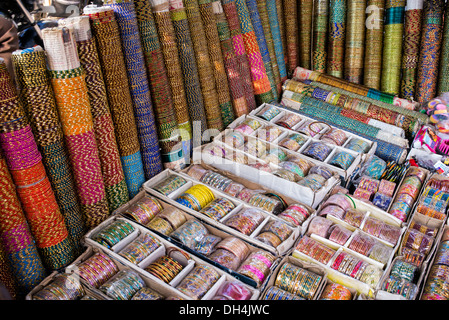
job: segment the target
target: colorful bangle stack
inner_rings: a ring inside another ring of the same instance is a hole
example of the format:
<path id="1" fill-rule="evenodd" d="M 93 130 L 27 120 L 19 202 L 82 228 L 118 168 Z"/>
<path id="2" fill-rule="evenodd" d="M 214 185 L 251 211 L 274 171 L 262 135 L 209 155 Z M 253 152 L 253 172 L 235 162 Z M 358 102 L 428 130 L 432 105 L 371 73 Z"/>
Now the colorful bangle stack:
<path id="1" fill-rule="evenodd" d="M 177 208 L 173 207 L 168 207 L 164 209 L 158 214 L 158 217 L 165 220 L 169 222 L 173 230 L 177 229 L 185 223 L 187 219 L 183 212 Z"/>
<path id="2" fill-rule="evenodd" d="M 352 300 L 353 296 L 350 290 L 346 287 L 340 284 L 331 282 L 326 285 L 322 292 L 320 300 Z"/>
<path id="3" fill-rule="evenodd" d="M 142 235 L 138 238 L 129 244 L 118 253 L 121 256 L 132 263 L 137 265 L 150 255 L 154 251 L 161 246 L 161 242 L 151 235 L 147 233 Z"/>
<path id="4" fill-rule="evenodd" d="M 261 209 L 267 212 L 269 212 L 275 215 L 277 215 L 282 212 L 285 208 L 284 203 L 277 198 L 260 193 L 257 193 L 250 198 L 248 202 L 250 205 Z"/>
<path id="5" fill-rule="evenodd" d="M 220 174 L 213 171 L 208 170 L 202 177 L 200 181 L 205 184 L 209 185 L 220 190 L 224 191 L 232 181 L 232 180 Z"/>
<path id="6" fill-rule="evenodd" d="M 148 287 L 143 287 L 134 294 L 130 300 L 153 300 L 151 301 L 158 300 L 163 300 L 165 299 L 163 295 Z"/>
<path id="7" fill-rule="evenodd" d="M 298 124 L 302 119 L 299 115 L 290 113 L 282 116 L 276 123 L 278 125 L 286 128 L 292 130 L 292 128 Z"/>
<path id="8" fill-rule="evenodd" d="M 401 247 L 404 248 L 408 248 L 416 251 L 423 254 L 428 255 L 435 241 L 433 237 L 428 236 L 416 230 L 412 229 L 408 229 L 405 233 L 402 240 Z"/>
<path id="9" fill-rule="evenodd" d="M 215 198 L 215 196 L 211 190 L 207 187 L 203 185 L 198 184 L 191 187 L 187 190 L 180 196 L 175 201 L 194 210 L 199 212 L 203 208 Z"/>
<path id="10" fill-rule="evenodd" d="M 202 298 L 218 280 L 220 277 L 219 273 L 212 268 L 206 265 L 197 265 L 175 288 L 193 299 L 198 300 Z"/>
<path id="11" fill-rule="evenodd" d="M 405 280 L 391 276 L 383 283 L 382 289 L 387 292 L 390 293 L 400 295 L 409 300 L 413 299 L 418 290 L 418 288 L 415 284 Z"/>
<path id="12" fill-rule="evenodd" d="M 319 161 L 324 162 L 332 150 L 331 147 L 328 146 L 321 142 L 312 142 L 302 151 L 302 155 L 303 154 Z"/>
<path id="13" fill-rule="evenodd" d="M 105 294 L 115 300 L 130 300 L 141 288 L 145 287 L 145 283 L 138 273 L 129 269 L 125 269 L 120 271 L 116 274 L 99 288 Z"/>
<path id="14" fill-rule="evenodd" d="M 268 125 L 266 126 L 258 129 L 255 136 L 265 141 L 272 142 L 276 140 L 281 135 L 283 131 L 279 128 L 273 125 Z"/>
<path id="15" fill-rule="evenodd" d="M 324 238 L 328 238 L 330 230 L 330 228 L 334 223 L 330 220 L 323 217 L 317 216 L 310 221 L 306 235 L 310 236 L 311 234 L 315 234 Z"/>
<path id="16" fill-rule="evenodd" d="M 237 270 L 241 263 L 247 256 L 249 252 L 249 249 L 245 243 L 241 240 L 237 238 L 233 237 L 229 237 L 224 239 L 217 244 L 213 253 L 208 258 L 223 266 L 232 270 Z"/>
<path id="17" fill-rule="evenodd" d="M 306 299 L 299 296 L 298 296 L 287 291 L 283 290 L 276 286 L 271 286 L 266 290 L 264 294 L 261 298 L 261 300 L 304 300 Z"/>
<path id="18" fill-rule="evenodd" d="M 134 232 L 135 228 L 128 222 L 124 220 L 116 220 L 106 227 L 100 230 L 97 234 L 92 237 L 93 240 L 110 249 L 118 243 Z"/>
<path id="19" fill-rule="evenodd" d="M 189 219 L 189 220 L 170 234 L 170 238 L 171 237 L 179 241 L 189 248 L 194 248 L 197 242 L 201 241 L 208 233 L 207 228 L 199 221 L 195 219 Z"/>
<path id="20" fill-rule="evenodd" d="M 200 165 L 195 164 L 191 166 L 190 167 L 187 172 L 187 174 L 197 181 L 201 181 L 203 176 L 209 171 Z"/>
<path id="21" fill-rule="evenodd" d="M 170 195 L 172 193 L 177 190 L 182 186 L 188 182 L 182 177 L 177 175 L 171 175 L 165 179 L 154 186 L 153 189 L 157 191 L 166 196 Z"/>
<path id="22" fill-rule="evenodd" d="M 62 273 L 55 276 L 53 280 L 43 288 L 33 295 L 32 300 L 77 300 L 85 295 L 85 291 L 81 283 L 82 282 L 77 281 L 75 274 Z"/>
<path id="23" fill-rule="evenodd" d="M 146 225 L 162 210 L 162 206 L 158 200 L 151 196 L 147 195 L 141 199 L 124 212 L 123 214 L 131 218 L 135 221 L 141 224 Z"/>
<path id="24" fill-rule="evenodd" d="M 263 141 L 253 138 L 252 139 L 248 139 L 248 140 L 244 146 L 243 151 L 255 157 L 263 159 L 267 153 L 267 145 Z"/>
<path id="25" fill-rule="evenodd" d="M 119 271 L 118 267 L 112 259 L 102 253 L 96 253 L 78 265 L 78 273 L 81 279 L 85 281 L 91 286 L 95 288 L 99 288 L 103 284 L 110 279 Z"/>
<path id="26" fill-rule="evenodd" d="M 270 273 L 270 269 L 273 264 L 275 260 L 274 256 L 268 252 L 260 250 L 251 253 L 242 263 L 238 268 L 237 272 L 250 278 L 254 280 L 259 287 L 264 282 Z"/>
<path id="27" fill-rule="evenodd" d="M 393 199 L 390 197 L 384 194 L 382 194 L 378 192 L 378 193 L 375 194 L 372 200 L 373 205 L 383 210 L 383 211 L 387 211 Z"/>
<path id="28" fill-rule="evenodd" d="M 225 225 L 234 229 L 246 235 L 250 235 L 262 222 L 264 220 L 264 216 L 260 210 L 253 208 L 246 208 L 234 214 L 224 222 Z"/>
<path id="29" fill-rule="evenodd" d="M 250 300 L 253 294 L 253 292 L 248 288 L 241 283 L 236 281 L 225 281 L 218 289 L 215 297 L 223 297 L 227 300 Z"/>
<path id="30" fill-rule="evenodd" d="M 348 138 L 348 137 L 344 131 L 339 129 L 333 128 L 332 129 L 326 132 L 321 138 L 322 141 L 327 143 L 332 144 L 339 146 L 341 146 L 345 143 Z"/>
<path id="31" fill-rule="evenodd" d="M 420 253 L 416 251 L 409 248 L 403 248 L 402 247 L 401 254 L 403 257 L 404 261 L 415 265 L 419 267 L 420 267 L 424 261 L 426 257 L 423 253 Z"/>
<path id="32" fill-rule="evenodd" d="M 336 193 L 336 194 L 331 195 L 328 199 L 323 202 L 325 203 L 321 206 L 324 207 L 328 205 L 335 205 L 340 207 L 344 210 L 346 211 L 350 209 L 355 208 L 355 204 L 351 197 L 345 194 L 340 193 Z"/>
<path id="33" fill-rule="evenodd" d="M 329 236 L 329 240 L 330 240 L 340 245 L 344 245 L 351 236 L 353 232 L 338 224 L 334 224 L 336 225 L 331 226 L 331 230 Z"/>
<path id="34" fill-rule="evenodd" d="M 259 113 L 256 115 L 258 116 L 265 120 L 270 121 L 282 112 L 278 108 L 269 105 L 269 106 L 266 107 Z"/>
<path id="35" fill-rule="evenodd" d="M 293 151 L 297 151 L 302 147 L 300 146 L 304 145 L 307 140 L 306 138 L 299 134 L 294 134 L 283 139 L 279 142 L 279 146 Z"/>
<path id="36" fill-rule="evenodd" d="M 344 221 L 345 222 L 354 227 L 359 228 L 360 228 L 361 225 L 363 220 L 364 220 L 366 213 L 366 212 L 356 209 L 348 209 L 345 214 Z"/>
<path id="37" fill-rule="evenodd" d="M 319 211 L 318 215 L 321 216 L 325 217 L 328 215 L 335 217 L 341 220 L 343 220 L 345 215 L 345 210 L 338 206 L 334 205 L 327 205 Z"/>
<path id="38" fill-rule="evenodd" d="M 278 215 L 278 217 L 288 222 L 293 223 L 293 225 L 300 226 L 307 220 L 310 215 L 310 213 L 308 209 L 303 205 L 299 204 L 291 204 L 282 212 Z"/>
<path id="39" fill-rule="evenodd" d="M 417 266 L 413 264 L 407 262 L 401 259 L 398 259 L 393 262 L 392 268 L 391 266 L 390 276 L 401 279 L 403 279 L 409 282 L 414 282 L 419 274 L 419 271 Z"/>
<path id="40" fill-rule="evenodd" d="M 363 231 L 375 237 L 385 241 L 395 246 L 401 236 L 401 230 L 400 228 L 386 223 L 378 219 L 372 217 L 368 217 L 365 222 L 362 228 Z"/>
<path id="41" fill-rule="evenodd" d="M 331 268 L 340 272 L 344 274 L 367 284 L 372 287 L 376 287 L 378 283 L 381 278 L 383 271 L 377 267 L 366 262 L 366 261 L 359 259 L 354 256 L 350 254 L 345 252 L 341 252 L 335 259 L 332 263 Z"/>
<path id="42" fill-rule="evenodd" d="M 156 216 L 150 222 L 145 225 L 150 229 L 165 235 L 168 235 L 173 232 L 173 228 L 170 223 L 166 220 L 160 217 Z"/>
<path id="43" fill-rule="evenodd" d="M 321 176 L 325 179 L 327 180 L 331 178 L 331 177 L 335 175 L 335 173 L 327 167 L 322 165 L 313 165 L 309 170 L 308 174 L 317 174 Z"/>
<path id="44" fill-rule="evenodd" d="M 370 144 L 366 141 L 359 138 L 351 138 L 347 144 L 346 143 L 345 148 L 350 150 L 355 151 L 359 153 L 364 153 L 368 152 L 370 148 Z"/>
<path id="45" fill-rule="evenodd" d="M 348 248 L 352 250 L 365 256 L 369 256 L 374 246 L 375 242 L 375 240 L 369 236 L 361 233 L 357 233 L 352 239 L 348 246 Z"/>
<path id="46" fill-rule="evenodd" d="M 260 127 L 261 127 L 261 123 L 255 119 L 250 118 L 246 118 L 242 123 L 236 126 L 234 130 L 239 131 L 244 134 L 249 135 L 253 133 L 255 131 Z"/>
<path id="47" fill-rule="evenodd" d="M 318 291 L 319 285 L 323 277 L 317 274 L 299 267 L 287 262 L 282 265 L 277 275 L 275 280 L 274 285 L 279 288 L 286 291 L 299 296 L 308 300 L 312 300 L 315 295 Z"/>
<path id="48" fill-rule="evenodd" d="M 428 236 L 433 237 L 435 238 L 437 234 L 438 230 L 438 228 L 433 228 L 417 222 L 415 221 L 411 221 L 409 225 L 409 229 L 413 229 L 418 231 Z"/>
<path id="49" fill-rule="evenodd" d="M 201 211 L 199 212 L 204 214 L 210 218 L 216 220 L 216 221 L 220 220 L 228 214 L 234 209 L 236 208 L 236 206 L 233 202 L 226 198 L 216 198 L 207 205 L 207 206 L 200 210 Z"/>
<path id="50" fill-rule="evenodd" d="M 313 259 L 317 261 L 322 264 L 326 265 L 332 258 L 336 251 L 325 245 L 305 235 L 298 242 L 295 247 L 296 250 Z"/>
<path id="51" fill-rule="evenodd" d="M 167 255 L 159 257 L 156 261 L 151 263 L 150 265 L 145 268 L 145 270 L 160 280 L 166 283 L 170 282 L 183 270 L 183 266 L 179 262 Z"/>
<path id="52" fill-rule="evenodd" d="M 194 250 L 198 253 L 203 255 L 208 256 L 214 251 L 216 246 L 222 239 L 221 237 L 211 234 L 207 234 L 202 238 L 198 241 L 195 242 L 194 246 Z"/>
<path id="53" fill-rule="evenodd" d="M 242 132 L 235 130 L 231 130 L 233 131 L 228 131 L 224 136 L 224 143 L 234 148 L 239 148 L 243 146 L 245 142 L 245 137 Z"/>
<path id="54" fill-rule="evenodd" d="M 268 163 L 280 164 L 281 165 L 283 164 L 287 157 L 287 155 L 282 149 L 275 147 L 271 147 L 263 158 L 264 161 Z"/>

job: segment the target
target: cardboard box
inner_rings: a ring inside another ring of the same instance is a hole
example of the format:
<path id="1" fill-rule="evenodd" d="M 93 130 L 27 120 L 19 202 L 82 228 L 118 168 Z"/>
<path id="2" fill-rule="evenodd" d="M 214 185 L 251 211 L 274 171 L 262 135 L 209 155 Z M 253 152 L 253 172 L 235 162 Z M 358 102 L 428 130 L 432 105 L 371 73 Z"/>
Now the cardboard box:
<path id="1" fill-rule="evenodd" d="M 187 176 L 183 175 L 188 182 L 167 197 L 152 188 L 171 175 L 178 175 L 180 174 L 168 169 L 167 169 L 158 174 L 151 179 L 144 183 L 144 189 L 150 194 L 168 203 L 173 206 L 182 210 L 199 219 L 228 233 L 236 236 L 252 244 L 272 253 L 277 256 L 284 254 L 288 251 L 299 236 L 301 232 L 300 228 L 292 228 L 292 233 L 288 238 L 275 248 L 260 241 L 256 237 L 265 225 L 271 221 L 280 221 L 284 223 L 285 221 L 273 215 L 261 210 L 259 211 L 264 218 L 263 222 L 249 235 L 244 234 L 235 229 L 225 225 L 226 220 L 235 214 L 242 210 L 253 207 L 235 198 L 230 197 L 224 193 L 215 189 L 210 189 L 214 194 L 215 198 L 226 198 L 235 204 L 236 208 L 218 221 L 211 218 L 201 213 L 176 202 L 176 199 L 183 193 L 192 186 L 197 184 L 206 185 L 192 179 L 187 179 Z"/>

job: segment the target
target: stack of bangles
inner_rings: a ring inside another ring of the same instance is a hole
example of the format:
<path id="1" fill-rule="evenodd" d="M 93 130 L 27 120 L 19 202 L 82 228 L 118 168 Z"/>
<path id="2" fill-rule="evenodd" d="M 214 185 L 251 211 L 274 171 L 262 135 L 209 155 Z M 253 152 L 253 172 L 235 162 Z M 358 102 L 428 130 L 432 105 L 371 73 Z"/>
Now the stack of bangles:
<path id="1" fill-rule="evenodd" d="M 145 286 L 145 282 L 143 280 L 134 270 L 125 269 L 120 271 L 112 278 L 102 285 L 99 289 L 108 296 L 116 300 L 131 300 L 132 296 Z"/>
<path id="2" fill-rule="evenodd" d="M 371 265 L 367 262 L 356 257 L 350 254 L 345 252 L 341 252 L 337 256 L 332 263 L 331 268 L 348 276 L 357 280 L 359 280 L 373 287 L 375 287 L 379 281 L 382 275 L 382 270 L 375 266 Z"/>
<path id="3" fill-rule="evenodd" d="M 325 287 L 321 295 L 320 301 L 321 300 L 352 300 L 353 296 L 350 290 L 346 287 L 340 284 L 336 283 L 330 282 Z"/>
<path id="4" fill-rule="evenodd" d="M 279 146 L 280 146 L 293 151 L 297 151 L 304 145 L 307 140 L 308 139 L 300 134 L 293 134 L 283 139 L 279 142 Z"/>
<path id="5" fill-rule="evenodd" d="M 215 250 L 209 257 L 213 261 L 217 262 L 219 264 L 232 270 L 237 270 L 241 263 L 247 257 L 249 253 L 249 249 L 247 245 L 241 240 L 237 238 L 233 237 L 227 237 L 221 241 L 217 244 Z"/>
<path id="6" fill-rule="evenodd" d="M 279 119 L 276 123 L 278 125 L 291 130 L 303 119 L 298 115 L 296 114 L 291 113 L 293 114 L 286 114 Z"/>
<path id="7" fill-rule="evenodd" d="M 265 292 L 261 298 L 261 300 L 305 300 L 305 298 L 298 296 L 287 291 L 283 290 L 276 286 L 270 286 Z"/>
<path id="8" fill-rule="evenodd" d="M 348 143 L 344 146 L 345 148 L 362 154 L 368 152 L 370 148 L 370 146 L 369 142 L 366 141 L 358 138 L 351 138 Z"/>
<path id="9" fill-rule="evenodd" d="M 118 267 L 112 259 L 102 253 L 96 253 L 78 265 L 78 271 L 80 278 L 87 282 L 92 287 L 98 288 L 113 276 L 119 271 Z"/>
<path id="10" fill-rule="evenodd" d="M 282 112 L 278 108 L 269 105 L 266 107 L 260 112 L 256 115 L 258 116 L 265 120 L 269 121 L 273 119 Z"/>
<path id="11" fill-rule="evenodd" d="M 396 226 L 390 225 L 376 218 L 368 217 L 365 222 L 362 228 L 363 231 L 377 238 L 385 241 L 389 243 L 394 246 L 397 244 L 401 235 L 401 229 Z"/>
<path id="12" fill-rule="evenodd" d="M 255 119 L 250 118 L 246 118 L 243 122 L 236 126 L 234 130 L 242 133 L 248 135 L 250 135 L 255 131 L 261 126 L 261 123 Z"/>
<path id="13" fill-rule="evenodd" d="M 385 280 L 382 287 L 383 290 L 389 293 L 400 295 L 407 299 L 408 300 L 414 299 L 416 293 L 417 293 L 418 289 L 417 285 L 413 283 L 407 281 L 403 279 L 391 276 Z"/>
<path id="14" fill-rule="evenodd" d="M 221 219 L 231 212 L 232 210 L 236 208 L 236 206 L 233 202 L 226 198 L 217 198 L 212 201 L 206 206 L 200 210 L 200 213 L 202 213 L 209 217 L 209 218 L 213 219 L 217 221 Z"/>
<path id="15" fill-rule="evenodd" d="M 206 265 L 197 265 L 180 283 L 176 288 L 177 289 L 192 298 L 198 300 L 202 298 L 218 280 L 220 276 L 217 271 L 210 267 Z"/>
<path id="16" fill-rule="evenodd" d="M 348 247 L 350 249 L 365 256 L 369 256 L 375 244 L 375 240 L 367 235 L 365 235 L 361 233 L 357 233 L 352 239 Z"/>
<path id="17" fill-rule="evenodd" d="M 310 221 L 306 235 L 310 236 L 311 234 L 315 234 L 323 238 L 327 239 L 330 233 L 331 229 L 330 230 L 331 227 L 334 223 L 329 219 L 320 216 L 316 216 Z"/>
<path id="18" fill-rule="evenodd" d="M 132 300 L 163 300 L 165 299 L 163 295 L 148 287 L 142 287 L 136 294 L 135 293 L 131 299 Z"/>
<path id="19" fill-rule="evenodd" d="M 275 248 L 287 239 L 292 233 L 292 229 L 284 222 L 275 220 L 271 220 L 265 224 L 260 233 L 256 238 L 256 239 L 260 240 L 265 243 L 274 247 Z"/>
<path id="20" fill-rule="evenodd" d="M 354 227 L 359 228 L 361 225 L 365 217 L 366 213 L 366 212 L 360 210 L 354 209 L 349 209 L 345 212 L 344 221 L 345 222 Z"/>
<path id="21" fill-rule="evenodd" d="M 414 282 L 419 273 L 419 270 L 417 266 L 413 264 L 407 262 L 402 259 L 396 259 L 393 264 L 391 268 L 390 275 L 396 278 L 398 278 L 403 279 L 409 282 Z"/>
<path id="22" fill-rule="evenodd" d="M 282 212 L 278 215 L 278 217 L 288 222 L 293 223 L 293 225 L 300 226 L 308 219 L 310 215 L 310 211 L 303 205 L 299 204 L 291 204 Z"/>
<path id="23" fill-rule="evenodd" d="M 275 141 L 281 135 L 283 131 L 279 128 L 275 126 L 271 125 L 266 126 L 258 129 L 256 133 L 256 136 L 261 139 L 266 141 L 271 142 Z"/>
<path id="24" fill-rule="evenodd" d="M 352 235 L 352 231 L 349 230 L 342 226 L 338 224 L 334 224 L 336 225 L 331 226 L 329 237 L 329 240 L 336 243 L 340 245 L 344 245 L 350 237 Z"/>
<path id="25" fill-rule="evenodd" d="M 134 204 L 122 214 L 141 224 L 146 225 L 162 210 L 162 206 L 158 200 L 152 196 L 146 195 L 146 196 L 138 200 L 138 202 Z"/>
<path id="26" fill-rule="evenodd" d="M 151 263 L 150 265 L 145 268 L 145 270 L 157 278 L 166 283 L 168 283 L 171 281 L 182 271 L 183 267 L 179 262 L 167 255 L 159 257 L 156 261 Z"/>
<path id="27" fill-rule="evenodd" d="M 195 244 L 208 234 L 207 228 L 199 221 L 195 219 L 190 219 L 177 229 L 170 234 L 170 238 L 171 237 L 179 241 L 185 245 L 190 248 L 194 248 Z"/>
<path id="28" fill-rule="evenodd" d="M 238 268 L 237 272 L 250 278 L 254 280 L 257 284 L 258 287 L 263 283 L 270 273 L 270 269 L 273 264 L 275 260 L 274 256 L 268 252 L 260 250 L 251 253 L 242 263 Z"/>
<path id="29" fill-rule="evenodd" d="M 230 130 L 223 136 L 224 140 L 223 142 L 228 145 L 229 145 L 234 148 L 239 148 L 244 145 L 245 141 L 245 137 L 242 132 L 235 130 Z"/>
<path id="30" fill-rule="evenodd" d="M 140 237 L 133 241 L 120 251 L 119 254 L 121 256 L 132 263 L 137 265 L 141 262 L 153 252 L 161 246 L 161 242 L 151 235 L 147 233 L 140 236 Z"/>
<path id="31" fill-rule="evenodd" d="M 129 235 L 135 230 L 133 226 L 128 222 L 124 220 L 116 220 L 103 229 L 99 231 L 96 235 L 93 236 L 93 240 L 108 248 L 111 248 Z"/>
<path id="32" fill-rule="evenodd" d="M 321 138 L 322 141 L 325 142 L 339 146 L 342 146 L 346 141 L 348 137 L 347 136 L 345 132 L 339 129 L 333 128 L 330 129 L 332 130 L 328 130 Z"/>
<path id="33" fill-rule="evenodd" d="M 244 208 L 230 217 L 224 222 L 226 226 L 230 227 L 246 235 L 251 235 L 254 230 L 261 224 L 265 217 L 260 210 L 253 208 Z"/>
<path id="34" fill-rule="evenodd" d="M 296 245 L 295 249 L 300 252 L 309 257 L 325 265 L 331 260 L 336 251 L 319 242 L 312 239 L 307 236 L 303 236 Z"/>
<path id="35" fill-rule="evenodd" d="M 80 281 L 77 281 L 75 274 L 62 273 L 55 276 L 53 280 L 43 288 L 33 295 L 33 300 L 76 300 L 80 298 L 85 295 L 85 291 Z"/>
<path id="36" fill-rule="evenodd" d="M 253 206 L 262 209 L 267 212 L 277 215 L 283 211 L 286 207 L 285 202 L 280 196 L 272 194 L 265 194 L 259 193 L 254 195 L 249 199 L 248 203 Z"/>
<path id="37" fill-rule="evenodd" d="M 317 292 L 321 281 L 323 277 L 322 276 L 299 267 L 288 262 L 285 262 L 281 267 L 276 277 L 274 285 L 279 288 L 286 291 L 299 296 L 308 300 L 312 300 Z"/>
<path id="38" fill-rule="evenodd" d="M 317 160 L 324 162 L 329 155 L 331 153 L 332 149 L 331 147 L 321 142 L 312 142 L 307 146 L 306 146 L 302 153 L 303 154 Z"/>
<path id="39" fill-rule="evenodd" d="M 186 184 L 187 182 L 183 177 L 176 175 L 170 175 L 170 176 L 160 182 L 154 186 L 152 188 L 157 191 L 166 196 L 170 195 L 172 193 L 177 190 L 182 186 Z"/>
<path id="40" fill-rule="evenodd" d="M 427 183 L 427 186 L 449 193 L 449 179 L 437 179 L 436 177 L 432 177 Z"/>
<path id="41" fill-rule="evenodd" d="M 180 196 L 175 201 L 183 205 L 196 211 L 199 211 L 216 198 L 215 197 L 214 193 L 207 187 L 203 185 L 199 184 L 191 187 L 187 190 Z"/>
<path id="42" fill-rule="evenodd" d="M 414 250 L 427 256 L 432 248 L 433 244 L 435 241 L 433 237 L 424 234 L 414 229 L 408 229 L 405 233 L 402 240 L 401 247 L 404 248 L 408 248 Z"/>

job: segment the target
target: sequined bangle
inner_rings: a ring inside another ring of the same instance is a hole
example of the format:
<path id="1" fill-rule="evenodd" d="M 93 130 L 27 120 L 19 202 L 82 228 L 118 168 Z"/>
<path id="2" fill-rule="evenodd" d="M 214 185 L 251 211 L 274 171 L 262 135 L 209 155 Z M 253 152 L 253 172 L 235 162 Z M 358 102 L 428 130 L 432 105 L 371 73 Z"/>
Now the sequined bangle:
<path id="1" fill-rule="evenodd" d="M 259 193 L 254 195 L 249 199 L 248 203 L 252 206 L 262 209 L 265 211 L 278 215 L 284 208 L 282 202 L 275 198 L 270 197 L 264 194 Z"/>
<path id="2" fill-rule="evenodd" d="M 154 301 L 159 300 L 164 300 L 165 298 L 163 295 L 148 287 L 144 287 L 139 290 L 132 296 L 131 300 L 150 300 Z"/>
<path id="3" fill-rule="evenodd" d="M 434 242 L 434 238 L 426 235 L 416 230 L 412 229 L 408 229 L 405 233 L 401 245 L 402 247 L 406 247 L 417 251 L 426 255 L 430 252 Z"/>
<path id="4" fill-rule="evenodd" d="M 143 198 L 124 212 L 123 214 L 131 218 L 137 222 L 145 225 L 159 213 L 162 209 L 160 202 L 155 198 L 150 196 L 146 196 Z"/>
<path id="5" fill-rule="evenodd" d="M 327 264 L 335 253 L 335 250 L 332 249 L 323 244 L 322 244 L 307 236 L 303 236 L 298 242 L 295 247 L 296 250 L 313 259 L 323 264 Z"/>
<path id="6" fill-rule="evenodd" d="M 310 213 L 308 209 L 304 206 L 300 204 L 291 204 L 282 212 L 278 215 L 278 217 L 290 222 L 293 222 L 293 224 L 299 226 L 303 224 L 306 219 L 310 216 Z"/>
<path id="7" fill-rule="evenodd" d="M 331 171 L 328 167 L 321 165 L 315 165 L 311 167 L 308 173 L 309 175 L 313 174 L 317 174 L 323 177 L 323 178 L 327 180 L 331 178 L 331 177 L 335 175 L 335 173 Z"/>
<path id="8" fill-rule="evenodd" d="M 62 273 L 55 276 L 53 280 L 39 291 L 34 294 L 32 298 L 34 300 L 76 300 L 85 295 L 85 291 L 81 283 L 77 280 L 73 274 Z"/>
<path id="9" fill-rule="evenodd" d="M 237 269 L 241 262 L 233 253 L 227 250 L 218 248 L 218 249 L 214 250 L 212 253 L 208 258 L 213 261 L 224 267 L 228 268 L 231 270 L 237 270 Z"/>
<path id="10" fill-rule="evenodd" d="M 374 239 L 370 238 L 369 236 L 359 233 L 354 236 L 349 244 L 348 248 L 352 250 L 365 256 L 369 256 L 373 248 L 375 243 Z"/>
<path id="11" fill-rule="evenodd" d="M 276 124 L 286 128 L 291 129 L 299 123 L 302 119 L 299 115 L 290 113 L 282 116 L 276 123 Z"/>
<path id="12" fill-rule="evenodd" d="M 327 205 L 335 205 L 340 207 L 344 210 L 346 211 L 350 209 L 355 208 L 355 204 L 352 199 L 348 195 L 340 193 L 336 193 L 336 194 L 331 195 L 328 199 L 324 201 L 323 207 Z"/>
<path id="13" fill-rule="evenodd" d="M 186 222 L 186 217 L 182 211 L 174 207 L 168 207 L 164 209 L 158 214 L 158 217 L 165 220 L 169 222 L 172 227 L 173 231 L 177 229 Z"/>
<path id="14" fill-rule="evenodd" d="M 123 220 L 116 220 L 106 227 L 98 232 L 97 234 L 92 237 L 93 240 L 109 248 L 111 248 L 129 235 L 134 231 L 134 227 L 129 223 Z"/>
<path id="15" fill-rule="evenodd" d="M 362 210 L 352 209 L 348 209 L 345 213 L 345 215 L 343 221 L 354 227 L 359 228 L 361 225 L 364 218 L 365 218 L 366 212 L 360 211 Z"/>
<path id="16" fill-rule="evenodd" d="M 321 142 L 312 142 L 302 151 L 302 155 L 303 154 L 319 161 L 324 162 L 332 150 L 331 147 L 328 146 Z"/>
<path id="17" fill-rule="evenodd" d="M 332 129 L 328 131 L 322 136 L 321 140 L 328 143 L 334 144 L 338 146 L 342 146 L 346 141 L 348 137 L 347 137 L 346 133 L 342 130 L 334 128 L 330 128 Z"/>
<path id="18" fill-rule="evenodd" d="M 324 238 L 328 238 L 329 232 L 330 232 L 330 228 L 334 223 L 330 220 L 323 217 L 317 216 L 310 221 L 306 235 L 307 234 L 308 235 L 315 234 Z"/>
<path id="19" fill-rule="evenodd" d="M 349 142 L 345 145 L 345 148 L 350 150 L 355 151 L 359 153 L 365 153 L 369 151 L 370 146 L 368 142 L 364 140 L 356 138 L 351 138 Z"/>
<path id="20" fill-rule="evenodd" d="M 214 251 L 216 246 L 222 239 L 221 237 L 211 234 L 207 234 L 198 241 L 195 241 L 194 247 L 194 251 L 206 256 L 208 256 Z"/>
<path id="21" fill-rule="evenodd" d="M 208 170 L 204 168 L 200 165 L 194 164 L 188 169 L 187 174 L 194 179 L 198 181 L 201 181 L 203 177 L 208 171 Z"/>

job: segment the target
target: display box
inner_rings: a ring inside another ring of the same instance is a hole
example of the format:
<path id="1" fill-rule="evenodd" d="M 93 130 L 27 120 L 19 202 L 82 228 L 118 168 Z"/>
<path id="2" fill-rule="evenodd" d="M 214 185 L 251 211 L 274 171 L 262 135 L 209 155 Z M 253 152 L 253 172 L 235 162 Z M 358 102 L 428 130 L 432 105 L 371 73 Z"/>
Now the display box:
<path id="1" fill-rule="evenodd" d="M 219 155 L 212 155 L 209 151 L 217 146 L 237 155 L 244 154 L 238 150 L 234 150 L 222 145 L 218 145 L 214 142 L 193 149 L 192 163 L 204 163 L 220 170 L 228 172 L 243 179 L 256 183 L 276 192 L 285 195 L 294 200 L 316 208 L 335 186 L 341 183 L 340 177 L 336 174 L 327 180 L 321 189 L 314 191 L 308 187 L 299 185 L 295 182 L 290 181 L 275 175 L 273 173 L 264 171 L 254 167 L 241 163 L 234 162 Z M 253 157 L 254 164 L 257 162 L 264 163 Z"/>
<path id="2" fill-rule="evenodd" d="M 259 210 L 264 220 L 248 235 L 243 233 L 238 230 L 228 226 L 225 224 L 228 219 L 242 210 L 250 208 L 255 208 L 239 200 L 230 197 L 224 193 L 214 189 L 210 189 L 213 193 L 215 198 L 226 198 L 235 204 L 235 208 L 229 213 L 219 220 L 215 220 L 197 211 L 176 202 L 177 198 L 194 185 L 206 185 L 190 178 L 185 184 L 172 193 L 166 196 L 152 188 L 171 175 L 181 175 L 169 169 L 166 169 L 149 180 L 144 183 L 144 189 L 150 194 L 170 204 L 209 224 L 238 237 L 252 244 L 272 253 L 277 256 L 285 254 L 291 248 L 293 244 L 300 235 L 301 231 L 298 227 L 292 229 L 291 235 L 275 248 L 263 242 L 256 238 L 266 224 L 272 221 L 278 221 L 284 223 L 286 222 L 278 217 L 261 210 Z"/>
<path id="3" fill-rule="evenodd" d="M 241 274 L 236 271 L 226 267 L 212 260 L 206 255 L 197 251 L 189 247 L 177 239 L 161 233 L 156 230 L 154 230 L 147 226 L 135 221 L 133 217 L 127 214 L 127 210 L 140 201 L 140 199 L 149 194 L 143 190 L 126 204 L 117 209 L 114 213 L 116 216 L 120 216 L 138 225 L 143 229 L 147 229 L 156 234 L 160 237 L 193 255 L 222 270 L 246 284 L 259 290 L 265 285 L 266 281 L 270 276 L 273 269 L 280 259 L 279 256 L 274 255 L 275 260 L 270 268 L 270 272 L 267 276 L 264 282 L 259 285 L 251 278 Z M 202 223 L 206 228 L 209 234 L 219 237 L 223 239 L 230 237 L 236 237 L 236 236 L 226 232 L 214 226 L 207 223 Z M 264 249 L 259 248 L 239 237 L 238 238 L 246 243 L 250 254 Z M 192 219 L 199 221 L 196 217 L 178 208 L 180 212 L 184 215 L 186 222 Z M 172 207 L 172 205 L 159 199 L 158 200 L 162 207 L 162 210 Z"/>

